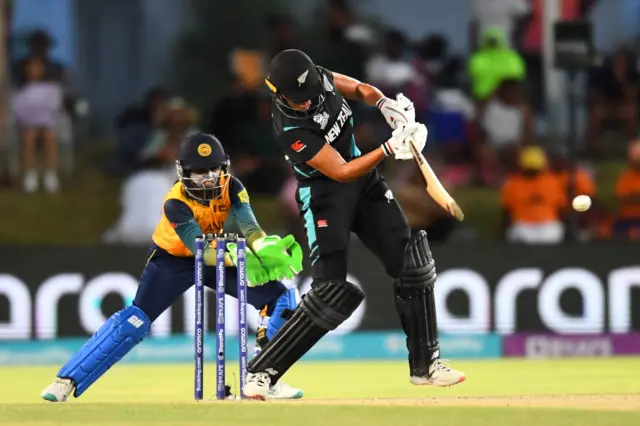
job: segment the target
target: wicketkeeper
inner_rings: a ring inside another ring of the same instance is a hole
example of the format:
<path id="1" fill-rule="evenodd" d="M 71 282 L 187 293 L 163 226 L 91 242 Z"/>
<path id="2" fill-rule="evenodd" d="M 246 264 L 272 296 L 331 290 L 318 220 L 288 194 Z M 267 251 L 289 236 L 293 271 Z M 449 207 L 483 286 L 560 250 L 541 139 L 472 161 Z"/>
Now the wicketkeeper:
<path id="1" fill-rule="evenodd" d="M 132 305 L 112 315 L 85 345 L 60 369 L 54 382 L 45 388 L 41 395 L 43 399 L 53 402 L 65 402 L 71 393 L 78 398 L 110 368 L 146 337 L 153 322 L 194 284 L 194 240 L 201 235 L 221 233 L 229 211 L 233 214 L 250 250 L 246 251 L 246 271 L 249 285 L 247 297 L 249 303 L 264 315 L 264 327 L 258 330 L 258 345 L 265 344 L 283 324 L 289 313 L 295 309 L 299 301 L 297 290 L 286 288 L 279 280 L 292 277 L 302 270 L 302 250 L 291 235 L 281 239 L 277 236 L 267 236 L 258 224 L 251 207 L 248 194 L 240 181 L 228 173 L 230 162 L 219 141 L 212 135 L 199 133 L 188 137 L 182 143 L 176 164 L 178 180 L 168 192 L 163 205 L 163 215 L 153 236 L 153 243 Z M 226 293 L 237 298 L 235 245 L 229 244 L 225 260 L 226 268 Z M 215 275 L 216 251 L 213 245 L 205 250 L 205 285 L 215 289 Z M 269 398 L 280 399 L 302 398 L 302 390 L 275 384 L 267 390 Z"/>

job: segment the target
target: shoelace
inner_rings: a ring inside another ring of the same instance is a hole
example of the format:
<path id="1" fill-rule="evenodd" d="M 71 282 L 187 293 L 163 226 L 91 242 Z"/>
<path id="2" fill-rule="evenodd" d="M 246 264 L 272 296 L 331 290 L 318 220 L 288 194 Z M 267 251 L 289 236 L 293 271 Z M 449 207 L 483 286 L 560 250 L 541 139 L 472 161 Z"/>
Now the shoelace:
<path id="1" fill-rule="evenodd" d="M 261 386 L 265 386 L 267 384 L 266 375 L 267 374 L 257 374 L 250 379 L 250 381 L 253 381 L 257 383 Z"/>
<path id="2" fill-rule="evenodd" d="M 434 362 L 435 365 L 435 369 L 440 370 L 450 371 L 451 369 L 448 365 L 449 362 L 450 364 L 450 360 L 446 359 L 439 359 Z"/>

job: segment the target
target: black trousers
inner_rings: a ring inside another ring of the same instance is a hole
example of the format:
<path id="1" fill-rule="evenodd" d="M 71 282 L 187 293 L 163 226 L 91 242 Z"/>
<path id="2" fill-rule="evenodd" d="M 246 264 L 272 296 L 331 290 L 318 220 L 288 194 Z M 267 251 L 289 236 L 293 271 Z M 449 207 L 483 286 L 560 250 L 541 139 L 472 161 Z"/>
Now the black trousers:
<path id="1" fill-rule="evenodd" d="M 304 222 L 308 240 L 313 278 L 317 280 L 346 279 L 349 242 L 351 232 L 355 233 L 365 245 L 383 264 L 389 276 L 396 279 L 399 275 L 405 247 L 410 238 L 411 232 L 404 214 L 385 181 L 376 169 L 358 180 L 347 183 L 321 180 L 299 183 L 297 199 Z"/>

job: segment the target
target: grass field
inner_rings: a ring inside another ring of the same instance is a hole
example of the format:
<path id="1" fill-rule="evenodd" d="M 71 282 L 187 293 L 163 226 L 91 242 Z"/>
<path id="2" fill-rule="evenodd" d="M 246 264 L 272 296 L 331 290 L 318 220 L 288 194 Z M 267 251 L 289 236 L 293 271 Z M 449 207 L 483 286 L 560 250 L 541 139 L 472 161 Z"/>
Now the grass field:
<path id="1" fill-rule="evenodd" d="M 306 390 L 304 400 L 276 402 L 233 401 L 225 402 L 208 401 L 197 403 L 192 400 L 193 374 L 191 365 L 144 366 L 119 365 L 79 399 L 73 399 L 65 404 L 52 404 L 39 400 L 39 392 L 55 375 L 58 367 L 0 367 L 0 425 L 115 425 L 119 426 L 150 425 L 228 425 L 255 421 L 262 424 L 311 426 L 320 425 L 436 425 L 545 426 L 606 425 L 625 426 L 640 425 L 640 359 L 635 358 L 583 360 L 508 360 L 459 362 L 455 365 L 467 373 L 467 381 L 453 388 L 414 387 L 408 383 L 406 365 L 398 362 L 376 363 L 302 363 L 287 373 L 286 382 Z M 205 394 L 213 395 L 214 372 L 210 366 L 205 372 Z M 236 364 L 228 366 L 228 377 L 233 380 Z"/>

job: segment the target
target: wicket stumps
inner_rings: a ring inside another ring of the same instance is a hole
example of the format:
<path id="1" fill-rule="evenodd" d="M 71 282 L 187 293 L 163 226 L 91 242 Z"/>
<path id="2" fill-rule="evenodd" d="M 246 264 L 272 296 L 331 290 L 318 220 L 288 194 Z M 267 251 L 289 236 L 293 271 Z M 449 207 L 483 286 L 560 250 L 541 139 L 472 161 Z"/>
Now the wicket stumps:
<path id="1" fill-rule="evenodd" d="M 237 282 L 239 365 L 239 380 L 238 398 L 242 398 L 245 379 L 247 374 L 248 356 L 247 288 L 246 273 L 246 239 L 233 234 L 222 234 L 214 236 L 209 234 L 196 239 L 195 246 L 195 332 L 194 336 L 195 344 L 195 369 L 194 396 L 196 400 L 203 400 L 204 378 L 203 374 L 204 360 L 204 320 L 205 316 L 204 307 L 205 296 L 204 289 L 204 249 L 215 240 L 216 260 L 215 270 L 216 316 L 216 399 L 221 400 L 227 398 L 225 373 L 226 367 L 225 347 L 226 339 L 225 312 L 226 276 L 225 254 L 227 242 L 235 242 L 237 246 Z"/>

